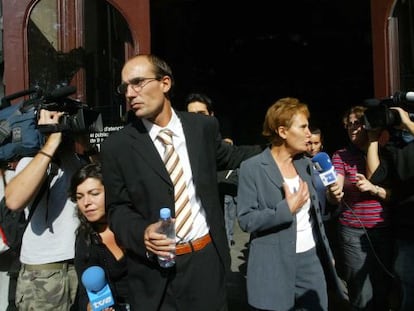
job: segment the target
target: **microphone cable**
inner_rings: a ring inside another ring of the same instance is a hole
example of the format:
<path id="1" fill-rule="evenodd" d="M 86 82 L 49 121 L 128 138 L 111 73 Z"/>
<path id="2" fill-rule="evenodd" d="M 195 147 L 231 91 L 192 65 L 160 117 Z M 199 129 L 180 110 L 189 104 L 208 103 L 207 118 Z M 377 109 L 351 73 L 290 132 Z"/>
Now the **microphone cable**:
<path id="1" fill-rule="evenodd" d="M 393 279 L 396 278 L 395 274 L 390 271 L 384 264 L 379 257 L 375 249 L 368 232 L 366 228 L 359 217 L 355 213 L 355 212 L 343 198 L 340 201 L 341 206 L 343 204 L 346 208 L 350 210 L 353 215 L 359 223 L 367 239 L 370 250 L 371 249 L 375 259 L 378 263 L 385 273 Z M 333 169 L 334 167 L 329 156 L 329 155 L 324 152 L 320 152 L 311 159 L 313 163 L 314 167 L 318 172 L 323 171 L 329 171 L 331 166 Z M 319 165 L 322 161 L 323 166 Z M 318 164 L 319 168 L 314 166 Z"/>
<path id="2" fill-rule="evenodd" d="M 395 274 L 390 271 L 389 270 L 384 264 L 379 257 L 375 249 L 371 240 L 368 232 L 364 225 L 360 219 L 355 213 L 353 209 L 348 205 L 346 201 L 342 199 L 341 203 L 345 205 L 346 208 L 350 210 L 353 215 L 358 221 L 365 234 L 370 248 L 376 260 L 385 273 L 393 279 L 397 278 Z"/>

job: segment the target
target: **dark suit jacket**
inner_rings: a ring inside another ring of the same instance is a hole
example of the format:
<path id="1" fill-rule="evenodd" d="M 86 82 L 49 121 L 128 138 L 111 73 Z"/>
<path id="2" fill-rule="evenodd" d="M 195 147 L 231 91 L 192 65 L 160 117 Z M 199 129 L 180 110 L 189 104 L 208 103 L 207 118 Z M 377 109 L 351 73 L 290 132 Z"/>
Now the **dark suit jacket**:
<path id="1" fill-rule="evenodd" d="M 101 155 L 109 221 L 112 229 L 120 243 L 126 248 L 128 260 L 129 288 L 135 292 L 131 298 L 132 306 L 138 307 L 142 310 L 156 310 L 166 285 L 167 277 L 155 261 L 147 258 L 143 238 L 145 228 L 150 224 L 158 221 L 160 207 L 174 207 L 174 191 L 172 183 L 162 160 L 141 120 L 135 118 L 132 123 L 107 138 L 102 145 Z M 212 240 L 226 270 L 230 268 L 230 257 L 226 238 L 223 214 L 219 199 L 217 183 L 217 169 L 233 169 L 239 166 L 242 160 L 253 154 L 245 153 L 230 145 L 222 143 L 217 119 L 187 112 L 176 112 L 183 126 L 196 192 L 202 203 L 210 229 Z"/>

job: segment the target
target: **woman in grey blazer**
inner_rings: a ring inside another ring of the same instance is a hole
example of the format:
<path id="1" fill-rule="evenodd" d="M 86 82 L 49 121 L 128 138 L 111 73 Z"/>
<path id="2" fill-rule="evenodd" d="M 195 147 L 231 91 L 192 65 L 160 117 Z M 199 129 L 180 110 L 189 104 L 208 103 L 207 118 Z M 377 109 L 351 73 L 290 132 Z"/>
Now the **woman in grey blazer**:
<path id="1" fill-rule="evenodd" d="M 262 134 L 271 142 L 271 146 L 259 154 L 243 162 L 240 168 L 238 195 L 238 217 L 241 228 L 251 234 L 247 273 L 247 285 L 248 301 L 253 310 L 328 310 L 328 304 L 326 280 L 323 266 L 330 265 L 330 271 L 336 277 L 332 256 L 324 230 L 318 197 L 312 179 L 312 164 L 303 154 L 306 150 L 311 135 L 308 125 L 309 111 L 306 105 L 293 98 L 282 98 L 272 105 L 266 113 Z"/>

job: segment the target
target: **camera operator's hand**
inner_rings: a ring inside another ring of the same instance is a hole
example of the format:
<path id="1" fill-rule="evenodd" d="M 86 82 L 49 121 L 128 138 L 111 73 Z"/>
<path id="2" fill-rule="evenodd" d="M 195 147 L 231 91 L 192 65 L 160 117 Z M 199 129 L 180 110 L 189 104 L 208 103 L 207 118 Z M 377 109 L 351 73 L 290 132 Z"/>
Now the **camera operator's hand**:
<path id="1" fill-rule="evenodd" d="M 61 112 L 55 111 L 44 110 L 46 109 L 41 109 L 39 114 L 38 125 L 45 125 L 54 124 L 58 124 L 59 122 L 60 117 L 65 113 Z"/>
<path id="2" fill-rule="evenodd" d="M 5 196 L 8 208 L 12 210 L 17 210 L 25 208 L 34 197 L 39 190 L 45 178 L 50 164 L 62 140 L 62 132 L 56 132 L 50 134 L 41 149 L 25 167 L 22 171 L 13 177 L 8 184 L 5 190 Z M 62 112 L 50 111 L 42 109 L 39 112 L 38 125 L 53 125 L 58 124 Z"/>
<path id="3" fill-rule="evenodd" d="M 50 111 L 42 108 L 39 112 L 38 126 L 56 125 L 59 124 L 59 119 L 65 112 L 54 111 Z M 47 135 L 47 139 L 45 144 L 42 149 L 50 155 L 53 156 L 57 148 L 62 140 L 62 132 L 55 132 Z"/>
<path id="4" fill-rule="evenodd" d="M 408 112 L 399 107 L 392 107 L 389 109 L 397 110 L 400 116 L 401 120 L 401 126 L 405 129 L 409 131 L 413 136 L 414 134 L 414 122 L 411 120 L 409 115 Z"/>

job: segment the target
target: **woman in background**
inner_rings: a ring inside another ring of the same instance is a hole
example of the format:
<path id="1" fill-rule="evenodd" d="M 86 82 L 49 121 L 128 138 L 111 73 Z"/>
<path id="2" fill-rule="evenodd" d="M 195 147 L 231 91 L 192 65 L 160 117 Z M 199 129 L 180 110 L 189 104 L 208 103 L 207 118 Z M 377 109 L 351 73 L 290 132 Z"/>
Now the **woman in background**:
<path id="1" fill-rule="evenodd" d="M 87 268 L 91 266 L 100 266 L 105 272 L 107 281 L 116 304 L 113 308 L 107 310 L 129 310 L 128 299 L 127 272 L 126 260 L 122 248 L 118 245 L 114 235 L 108 225 L 105 213 L 105 192 L 102 180 L 101 168 L 99 164 L 89 164 L 84 166 L 74 174 L 71 181 L 70 194 L 71 199 L 77 204 L 80 223 L 77 233 L 75 255 L 75 267 L 79 280 L 82 279 L 82 275 Z M 86 290 L 81 281 L 80 280 L 78 294 L 79 296 L 79 310 L 90 310 L 90 305 Z"/>
<path id="2" fill-rule="evenodd" d="M 385 185 L 375 184 L 364 175 L 369 171 L 366 164 L 367 152 L 371 140 L 369 134 L 364 125 L 364 115 L 367 108 L 362 106 L 353 106 L 344 113 L 343 123 L 347 133 L 349 143 L 344 147 L 334 152 L 332 158 L 332 162 L 337 174 L 337 184 L 344 194 L 343 198 L 339 201 L 331 200 L 331 204 L 336 202 L 339 214 L 337 231 L 338 243 L 338 266 L 342 277 L 347 284 L 350 302 L 352 310 L 369 311 L 387 311 L 391 308 L 389 298 L 391 294 L 392 275 L 391 271 L 394 245 L 391 228 L 390 206 L 388 202 L 389 191 Z"/>

